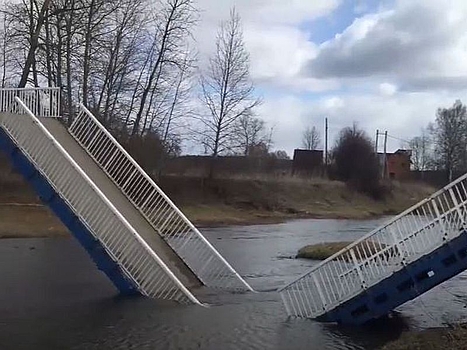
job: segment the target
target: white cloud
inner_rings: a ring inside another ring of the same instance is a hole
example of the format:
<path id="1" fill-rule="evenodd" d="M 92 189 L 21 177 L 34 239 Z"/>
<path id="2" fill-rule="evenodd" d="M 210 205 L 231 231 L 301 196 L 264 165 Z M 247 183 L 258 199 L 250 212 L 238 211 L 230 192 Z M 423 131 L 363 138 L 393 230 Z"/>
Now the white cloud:
<path id="1" fill-rule="evenodd" d="M 390 96 L 394 95 L 397 91 L 397 86 L 393 84 L 385 82 L 386 83 L 381 83 L 379 86 L 379 91 L 381 95 L 386 96 Z"/>
<path id="2" fill-rule="evenodd" d="M 307 39 L 307 35 L 296 27 L 280 25 L 267 27 L 263 27 L 256 25 L 247 25 L 245 28 L 245 43 L 250 53 L 252 78 L 260 85 L 300 91 L 309 91 L 313 92 L 330 90 L 338 88 L 340 86 L 335 79 L 318 79 L 303 77 L 302 70 L 305 64 L 316 55 L 317 50 L 316 45 Z"/>
<path id="3" fill-rule="evenodd" d="M 316 45 L 308 40 L 309 33 L 300 26 L 303 22 L 307 22 L 330 13 L 337 8 L 341 0 L 321 0 L 307 1 L 293 0 L 289 1 L 277 0 L 228 0 L 224 1 L 214 0 L 198 0 L 202 20 L 195 31 L 195 36 L 200 54 L 200 63 L 201 67 L 205 66 L 209 55 L 213 52 L 219 23 L 228 18 L 230 9 L 234 4 L 242 19 L 246 49 L 250 52 L 251 74 L 256 83 L 262 86 L 271 86 L 299 91 L 322 91 L 335 88 L 339 86 L 334 79 L 316 79 L 303 76 L 302 71 L 305 64 L 316 55 L 317 49 Z"/>
<path id="4" fill-rule="evenodd" d="M 401 85 L 401 89 L 414 90 L 438 88 L 445 89 L 467 88 L 467 2 L 463 0 L 440 1 L 436 0 L 419 0 L 405 1 L 399 0 L 393 9 L 366 15 L 356 19 L 350 26 L 331 40 L 320 45 L 318 52 L 315 57 L 311 59 L 307 69 L 309 76 L 316 78 L 362 78 L 366 79 L 381 78 L 395 79 Z"/>
<path id="5" fill-rule="evenodd" d="M 251 61 L 251 69 L 254 78 L 261 79 L 266 79 L 275 77 L 279 75 L 287 77 L 292 77 L 298 75 L 303 64 L 314 57 L 317 50 L 315 45 L 307 40 L 307 35 L 295 27 L 289 26 L 273 26 L 263 27 L 256 25 L 246 25 L 244 37 L 246 45 L 249 49 Z"/>
<path id="6" fill-rule="evenodd" d="M 219 20 L 227 17 L 230 9 L 234 6 L 239 12 L 246 23 L 281 24 L 289 24 L 293 25 L 305 21 L 309 21 L 318 17 L 324 16 L 335 10 L 342 0 L 315 0 L 311 1 L 295 0 L 221 0 L 198 0 L 197 3 L 202 15 L 204 19 L 217 25 Z"/>
<path id="7" fill-rule="evenodd" d="M 269 128 L 273 128 L 273 134 L 274 148 L 277 150 L 285 150 L 292 157 L 294 149 L 300 147 L 301 141 L 301 133 L 306 125 L 313 125 L 313 120 L 306 120 L 305 116 L 307 111 L 307 104 L 299 98 L 292 95 L 284 95 L 277 98 L 265 100 L 264 104 L 259 109 L 259 113 L 266 122 Z"/>
<path id="8" fill-rule="evenodd" d="M 334 96 L 335 97 L 330 97 L 322 99 L 321 102 L 322 106 L 326 109 L 331 110 L 342 110 L 345 106 L 344 100 L 342 98 Z"/>

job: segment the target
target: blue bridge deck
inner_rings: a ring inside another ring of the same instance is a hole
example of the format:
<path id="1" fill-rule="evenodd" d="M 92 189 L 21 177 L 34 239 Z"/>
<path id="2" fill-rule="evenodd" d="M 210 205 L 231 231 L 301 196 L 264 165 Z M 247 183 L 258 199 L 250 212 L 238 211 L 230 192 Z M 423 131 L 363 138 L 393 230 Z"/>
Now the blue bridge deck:
<path id="1" fill-rule="evenodd" d="M 279 290 L 288 313 L 293 316 L 314 318 L 322 321 L 349 324 L 360 324 L 385 315 L 407 301 L 413 299 L 437 285 L 467 269 L 467 174 L 437 192 L 387 222 L 314 267 L 309 271 Z"/>
<path id="2" fill-rule="evenodd" d="M 467 232 L 463 231 L 461 235 L 429 254 L 408 265 L 384 280 L 318 318 L 318 320 L 328 322 L 336 322 L 346 324 L 362 324 L 370 320 L 386 315 L 400 305 L 415 298 L 441 283 L 453 277 L 467 269 Z"/>

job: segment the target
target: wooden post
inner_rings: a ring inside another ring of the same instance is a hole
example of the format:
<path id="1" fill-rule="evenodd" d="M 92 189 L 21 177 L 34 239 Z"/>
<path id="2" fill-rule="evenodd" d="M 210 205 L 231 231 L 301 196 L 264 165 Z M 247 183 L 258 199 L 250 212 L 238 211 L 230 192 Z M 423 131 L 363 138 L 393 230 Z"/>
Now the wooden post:
<path id="1" fill-rule="evenodd" d="M 379 133 L 379 129 L 376 130 L 375 146 L 375 153 L 377 156 L 378 152 L 378 141 Z"/>
<path id="2" fill-rule="evenodd" d="M 328 119 L 326 116 L 325 121 L 325 158 L 325 171 L 326 177 L 328 174 Z"/>
<path id="3" fill-rule="evenodd" d="M 389 132 L 385 131 L 384 136 L 384 168 L 383 166 L 384 171 L 383 175 L 383 179 L 386 179 L 388 174 L 387 157 L 387 139 L 388 133 Z"/>

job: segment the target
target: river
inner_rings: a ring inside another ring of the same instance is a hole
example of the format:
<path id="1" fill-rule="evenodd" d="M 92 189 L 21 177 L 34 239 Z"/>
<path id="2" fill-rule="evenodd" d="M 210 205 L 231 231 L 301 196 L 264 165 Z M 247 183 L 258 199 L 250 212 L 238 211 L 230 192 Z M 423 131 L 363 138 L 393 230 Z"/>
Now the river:
<path id="1" fill-rule="evenodd" d="M 288 318 L 276 289 L 311 267 L 317 262 L 293 258 L 299 248 L 307 244 L 330 241 L 354 240 L 379 225 L 385 219 L 365 221 L 339 220 L 296 220 L 281 224 L 204 229 L 203 233 L 259 293 L 233 293 L 218 291 L 205 292 L 211 307 L 188 306 L 136 297 L 120 297 L 105 276 L 97 270 L 82 248 L 72 239 L 65 238 L 23 239 L 0 239 L 0 349 L 220 349 L 374 349 L 398 337 L 403 330 L 436 327 L 467 320 L 467 274 L 462 274 L 435 288 L 421 297 L 400 307 L 392 317 L 361 328 L 348 328 L 330 324 L 322 324 L 312 320 Z"/>

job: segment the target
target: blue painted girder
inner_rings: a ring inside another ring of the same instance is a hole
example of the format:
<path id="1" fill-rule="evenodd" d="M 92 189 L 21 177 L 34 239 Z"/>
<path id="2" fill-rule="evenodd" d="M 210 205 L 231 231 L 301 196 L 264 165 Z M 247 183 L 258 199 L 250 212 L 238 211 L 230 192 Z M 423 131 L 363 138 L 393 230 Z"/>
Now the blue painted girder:
<path id="1" fill-rule="evenodd" d="M 34 165 L 20 150 L 4 130 L 0 126 L 0 149 L 7 154 L 16 170 L 30 183 L 43 202 L 47 205 L 69 230 L 88 253 L 99 269 L 104 272 L 115 286 L 122 294 L 127 295 L 138 294 L 139 292 L 136 286 L 126 275 L 107 252 L 98 240 L 96 240 L 90 231 L 86 226 L 74 213 L 66 202 L 55 190 L 44 176 L 36 169 Z"/>
<path id="2" fill-rule="evenodd" d="M 406 302 L 413 299 L 467 269 L 467 232 L 463 231 L 459 236 L 447 242 L 443 246 L 411 263 L 375 285 L 363 291 L 358 295 L 317 318 L 319 321 L 336 322 L 343 324 L 359 325 L 388 314 L 392 310 Z"/>

